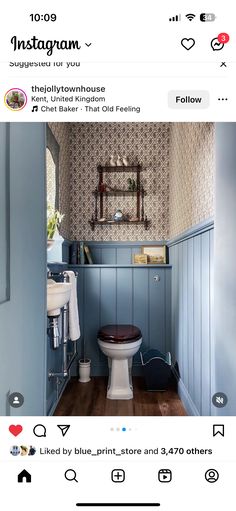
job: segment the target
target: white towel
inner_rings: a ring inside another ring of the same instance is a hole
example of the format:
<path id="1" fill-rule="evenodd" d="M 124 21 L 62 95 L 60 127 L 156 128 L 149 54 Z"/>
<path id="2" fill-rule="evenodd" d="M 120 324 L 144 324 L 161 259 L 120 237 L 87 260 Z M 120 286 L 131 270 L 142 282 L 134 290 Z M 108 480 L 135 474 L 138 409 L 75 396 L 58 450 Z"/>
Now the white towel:
<path id="1" fill-rule="evenodd" d="M 75 341 L 79 339 L 81 334 L 80 332 L 79 315 L 78 309 L 77 292 L 76 279 L 75 275 L 73 271 L 65 271 L 64 273 L 68 275 L 69 279 L 69 281 L 72 285 L 71 293 L 69 303 L 69 337 L 71 341 Z"/>

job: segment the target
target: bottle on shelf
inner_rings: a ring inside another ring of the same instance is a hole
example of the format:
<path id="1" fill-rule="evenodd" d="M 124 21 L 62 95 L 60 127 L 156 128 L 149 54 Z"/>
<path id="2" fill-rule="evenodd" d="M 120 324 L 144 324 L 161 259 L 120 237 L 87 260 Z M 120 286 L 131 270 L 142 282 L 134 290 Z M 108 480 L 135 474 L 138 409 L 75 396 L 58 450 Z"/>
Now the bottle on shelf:
<path id="1" fill-rule="evenodd" d="M 124 156 L 123 159 L 123 165 L 127 167 L 128 165 L 129 167 L 129 161 L 127 156 Z"/>
<path id="2" fill-rule="evenodd" d="M 123 163 L 121 158 L 118 154 L 117 162 L 116 165 L 119 166 L 123 166 Z"/>
<path id="3" fill-rule="evenodd" d="M 110 166 L 114 167 L 115 165 L 116 167 L 116 163 L 114 155 L 111 155 L 110 160 Z"/>

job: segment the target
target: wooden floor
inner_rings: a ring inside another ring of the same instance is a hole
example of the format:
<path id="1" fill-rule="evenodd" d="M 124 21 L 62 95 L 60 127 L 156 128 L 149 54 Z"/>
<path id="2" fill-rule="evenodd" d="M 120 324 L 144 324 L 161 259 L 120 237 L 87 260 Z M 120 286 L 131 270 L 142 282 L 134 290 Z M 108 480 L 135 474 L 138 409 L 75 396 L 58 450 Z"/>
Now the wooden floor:
<path id="1" fill-rule="evenodd" d="M 145 391 L 143 379 L 139 377 L 133 377 L 134 393 L 134 399 L 130 400 L 110 400 L 106 398 L 107 377 L 93 377 L 89 383 L 79 383 L 77 379 L 73 378 L 67 386 L 55 411 L 54 415 L 59 416 L 182 416 L 187 415 L 177 393 L 173 382 L 167 392 L 149 392 Z"/>

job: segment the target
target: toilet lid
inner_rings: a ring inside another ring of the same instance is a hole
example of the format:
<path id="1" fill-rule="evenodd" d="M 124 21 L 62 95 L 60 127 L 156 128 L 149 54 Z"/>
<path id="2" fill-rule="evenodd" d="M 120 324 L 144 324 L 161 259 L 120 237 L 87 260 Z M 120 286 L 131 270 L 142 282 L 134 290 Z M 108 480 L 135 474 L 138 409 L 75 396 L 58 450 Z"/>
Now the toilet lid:
<path id="1" fill-rule="evenodd" d="M 133 325 L 105 325 L 99 330 L 98 334 L 98 338 L 107 342 L 115 343 L 119 343 L 126 342 L 124 343 L 133 342 L 141 338 L 142 336 L 141 332 L 139 328 Z"/>

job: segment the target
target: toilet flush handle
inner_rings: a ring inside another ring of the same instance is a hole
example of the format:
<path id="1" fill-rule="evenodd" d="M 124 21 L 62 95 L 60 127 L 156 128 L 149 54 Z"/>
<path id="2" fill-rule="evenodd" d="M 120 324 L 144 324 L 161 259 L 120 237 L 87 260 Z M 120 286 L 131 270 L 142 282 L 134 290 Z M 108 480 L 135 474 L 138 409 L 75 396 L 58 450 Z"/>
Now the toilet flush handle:
<path id="1" fill-rule="evenodd" d="M 158 282 L 162 279 L 160 279 L 160 275 L 158 274 L 157 273 L 154 277 L 154 281 L 157 282 Z"/>

